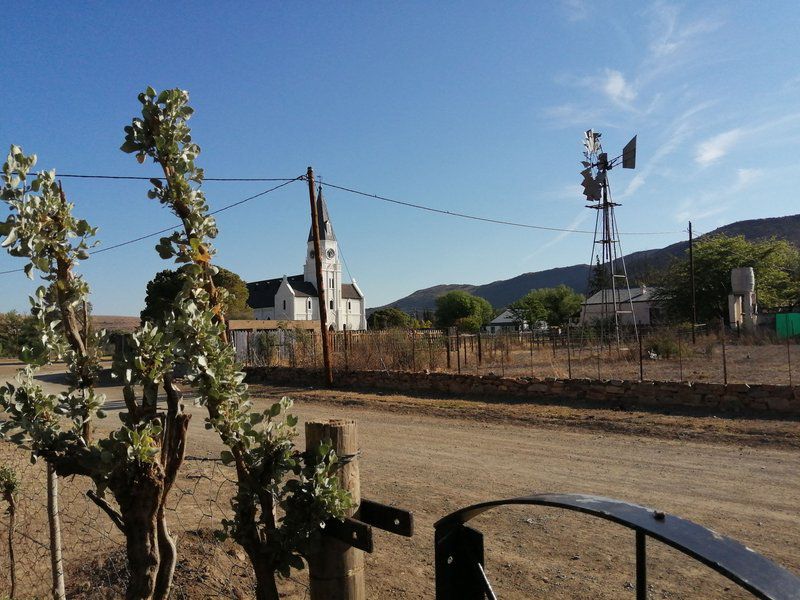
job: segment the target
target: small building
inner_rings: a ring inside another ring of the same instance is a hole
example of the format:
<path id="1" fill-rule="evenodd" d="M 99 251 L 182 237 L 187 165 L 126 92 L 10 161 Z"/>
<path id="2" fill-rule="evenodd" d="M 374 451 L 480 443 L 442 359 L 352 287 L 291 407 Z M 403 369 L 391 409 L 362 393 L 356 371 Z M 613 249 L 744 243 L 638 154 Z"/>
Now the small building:
<path id="1" fill-rule="evenodd" d="M 596 292 L 582 303 L 581 317 L 580 321 L 582 325 L 591 323 L 601 319 L 604 315 L 611 319 L 614 318 L 615 305 L 614 298 L 616 293 L 616 306 L 620 325 L 649 325 L 659 320 L 660 312 L 653 299 L 656 289 L 643 286 L 615 290 L 607 289 Z"/>
<path id="2" fill-rule="evenodd" d="M 248 303 L 253 310 L 255 319 L 281 321 L 304 321 L 320 319 L 319 301 L 316 284 L 316 267 L 312 229 L 308 236 L 305 266 L 303 274 L 248 283 L 249 298 Z M 323 281 L 326 285 L 325 296 L 327 304 L 327 323 L 332 330 L 366 330 L 365 297 L 354 279 L 351 283 L 342 283 L 342 270 L 337 239 L 334 233 L 321 188 L 317 196 L 317 208 Z"/>
<path id="3" fill-rule="evenodd" d="M 509 331 L 528 331 L 528 323 L 524 320 L 520 322 L 518 318 L 510 309 L 506 309 L 491 321 L 482 327 L 484 331 L 490 333 L 497 333 Z"/>

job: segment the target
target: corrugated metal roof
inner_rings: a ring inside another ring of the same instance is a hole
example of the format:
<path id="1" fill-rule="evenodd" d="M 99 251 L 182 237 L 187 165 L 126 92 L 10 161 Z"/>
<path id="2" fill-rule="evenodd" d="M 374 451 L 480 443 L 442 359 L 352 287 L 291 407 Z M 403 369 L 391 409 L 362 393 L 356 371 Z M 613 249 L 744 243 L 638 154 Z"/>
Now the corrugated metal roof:
<path id="1" fill-rule="evenodd" d="M 658 290 L 656 288 L 640 287 L 630 287 L 630 302 L 645 302 L 652 301 L 654 293 Z M 605 295 L 605 302 L 609 304 L 613 303 L 613 291 L 610 289 L 597 292 L 582 303 L 585 305 L 603 305 Z M 617 303 L 629 301 L 628 289 L 616 289 Z"/>

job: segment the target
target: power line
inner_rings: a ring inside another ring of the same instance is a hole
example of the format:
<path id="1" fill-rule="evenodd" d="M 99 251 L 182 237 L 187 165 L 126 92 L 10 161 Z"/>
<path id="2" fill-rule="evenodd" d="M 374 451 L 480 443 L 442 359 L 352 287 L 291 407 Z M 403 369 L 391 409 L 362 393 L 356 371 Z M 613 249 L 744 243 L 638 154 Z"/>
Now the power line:
<path id="1" fill-rule="evenodd" d="M 288 185 L 293 182 L 304 179 L 304 175 L 291 179 L 282 179 L 283 183 L 233 203 L 227 205 L 213 211 L 209 212 L 209 215 L 214 215 L 222 212 L 268 194 Z M 112 250 L 169 232 L 174 231 L 180 227 L 180 224 L 172 227 L 167 228 L 103 248 L 88 252 L 93 255 Z M 24 269 L 15 269 L 1 272 L 0 275 L 15 273 L 24 271 Z"/>
<path id="2" fill-rule="evenodd" d="M 133 176 L 109 175 L 57 173 L 56 178 L 96 179 L 115 180 L 125 180 L 148 181 L 155 179 L 164 181 L 167 179 L 163 177 Z M 202 181 L 221 182 L 288 182 L 296 180 L 292 178 L 267 178 L 255 177 L 243 178 L 221 177 L 203 177 Z"/>
<path id="3" fill-rule="evenodd" d="M 517 222 L 478 216 L 459 212 L 446 210 L 409 202 L 394 199 L 346 187 L 320 181 L 321 185 L 362 196 L 387 202 L 430 212 L 472 220 L 497 224 L 531 229 L 571 233 L 594 234 L 593 230 L 584 230 L 563 228 Z M 659 232 L 625 232 L 620 235 L 670 235 L 681 232 L 675 231 L 663 231 Z"/>

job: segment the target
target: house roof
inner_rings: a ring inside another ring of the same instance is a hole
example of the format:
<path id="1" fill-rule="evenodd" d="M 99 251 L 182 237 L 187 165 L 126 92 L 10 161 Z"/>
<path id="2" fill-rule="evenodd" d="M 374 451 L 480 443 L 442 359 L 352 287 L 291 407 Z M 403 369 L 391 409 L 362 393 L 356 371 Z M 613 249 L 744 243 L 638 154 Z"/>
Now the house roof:
<path id="1" fill-rule="evenodd" d="M 322 188 L 321 185 L 318 190 L 316 201 L 317 217 L 319 230 L 320 240 L 327 240 L 336 241 L 336 239 L 330 219 L 326 203 L 323 197 Z M 310 229 L 307 242 L 313 242 L 313 225 Z"/>
<path id="2" fill-rule="evenodd" d="M 496 317 L 488 324 L 493 325 L 497 325 L 516 324 L 519 320 L 512 312 L 510 309 L 506 309 Z"/>
<path id="3" fill-rule="evenodd" d="M 249 293 L 248 304 L 251 308 L 266 308 L 275 306 L 275 296 L 283 280 L 283 277 L 247 283 Z M 289 284 L 295 292 L 295 296 L 300 297 L 316 297 L 317 295 L 315 286 L 311 283 L 305 281 L 303 275 L 295 275 L 287 278 Z"/>
<path id="4" fill-rule="evenodd" d="M 653 300 L 653 296 L 657 290 L 656 288 L 640 287 L 630 287 L 630 302 L 649 302 Z M 584 301 L 583 305 L 602 305 L 604 302 L 609 304 L 613 302 L 613 291 L 609 289 L 599 291 Z M 617 303 L 629 301 L 628 289 L 616 289 Z"/>

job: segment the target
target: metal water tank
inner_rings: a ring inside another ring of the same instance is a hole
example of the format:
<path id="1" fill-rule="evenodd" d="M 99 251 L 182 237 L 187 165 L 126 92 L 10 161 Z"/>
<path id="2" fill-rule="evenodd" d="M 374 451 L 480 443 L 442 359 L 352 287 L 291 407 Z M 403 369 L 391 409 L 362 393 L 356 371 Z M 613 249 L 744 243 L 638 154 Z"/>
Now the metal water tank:
<path id="1" fill-rule="evenodd" d="M 733 294 L 744 294 L 755 291 L 755 277 L 753 267 L 743 267 L 741 268 L 734 268 L 731 272 L 731 282 Z"/>

